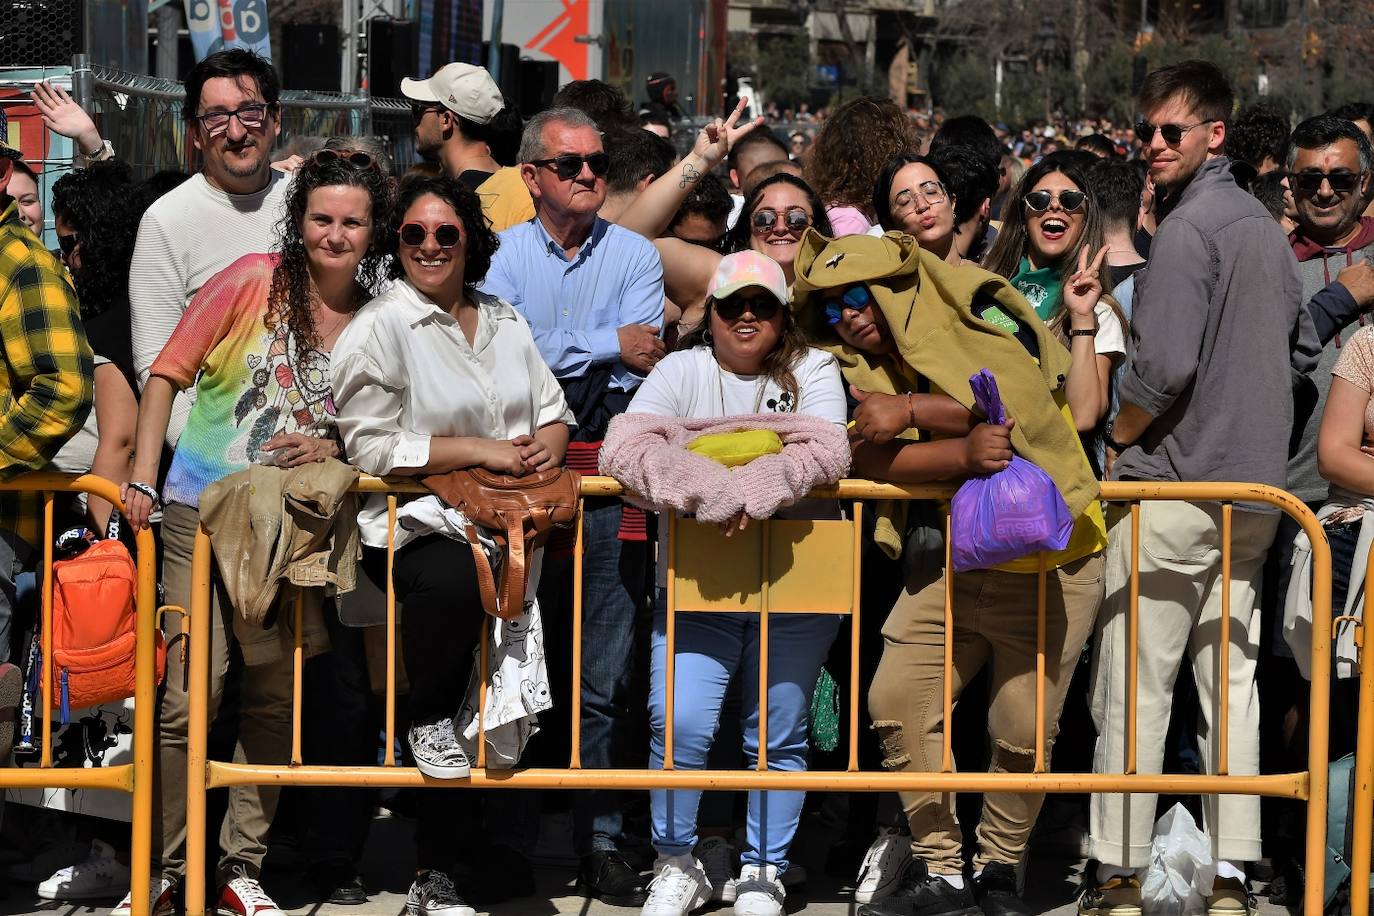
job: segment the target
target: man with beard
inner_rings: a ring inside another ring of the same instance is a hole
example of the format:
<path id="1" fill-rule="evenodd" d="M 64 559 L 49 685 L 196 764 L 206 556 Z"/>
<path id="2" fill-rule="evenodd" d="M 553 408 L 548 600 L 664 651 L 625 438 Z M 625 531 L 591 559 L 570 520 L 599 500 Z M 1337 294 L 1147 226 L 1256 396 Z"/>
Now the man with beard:
<path id="1" fill-rule="evenodd" d="M 441 68 L 429 79 L 402 79 L 401 91 L 411 102 L 417 152 L 429 159 L 437 160 L 444 172 L 478 194 L 484 212 L 496 232 L 534 218 L 534 205 L 518 168 L 501 166 L 493 156 L 490 144 L 493 123 L 506 104 L 498 86 L 485 69 L 464 63 L 450 63 Z"/>
<path id="2" fill-rule="evenodd" d="M 140 386 L 147 383 L 151 365 L 169 339 L 191 299 L 208 280 L 242 256 L 272 250 L 290 177 L 271 168 L 270 152 L 280 131 L 279 81 L 271 62 L 249 51 L 232 48 L 209 55 L 188 73 L 183 113 L 192 143 L 202 156 L 202 171 L 154 203 L 143 216 L 130 266 L 129 285 L 133 358 Z M 186 423 L 194 397 L 193 388 L 176 396 L 166 436 L 167 446 L 174 447 Z"/>

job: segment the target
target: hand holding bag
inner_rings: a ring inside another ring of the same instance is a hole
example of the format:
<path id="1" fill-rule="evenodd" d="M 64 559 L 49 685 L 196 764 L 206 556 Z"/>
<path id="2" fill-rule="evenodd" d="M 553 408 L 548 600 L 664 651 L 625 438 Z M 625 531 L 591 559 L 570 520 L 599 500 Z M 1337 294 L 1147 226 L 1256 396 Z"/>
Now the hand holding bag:
<path id="1" fill-rule="evenodd" d="M 478 467 L 423 477 L 420 482 L 468 520 L 467 540 L 473 553 L 484 610 L 495 618 L 512 619 L 523 614 L 529 555 L 549 538 L 555 528 L 572 526 L 577 516 L 580 490 L 580 475 L 565 469 L 553 469 L 519 476 L 497 473 Z M 478 537 L 478 525 L 492 537 L 504 552 L 499 589 Z"/>

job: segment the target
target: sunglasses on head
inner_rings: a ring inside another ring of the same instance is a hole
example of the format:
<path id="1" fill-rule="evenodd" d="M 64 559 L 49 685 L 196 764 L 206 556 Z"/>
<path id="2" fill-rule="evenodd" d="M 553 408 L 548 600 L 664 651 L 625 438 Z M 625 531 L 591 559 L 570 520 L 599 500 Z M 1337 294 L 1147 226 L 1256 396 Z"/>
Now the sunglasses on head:
<path id="1" fill-rule="evenodd" d="M 69 234 L 58 234 L 57 239 L 61 252 L 64 257 L 70 257 L 79 243 L 79 237 L 77 233 L 71 233 Z"/>
<path id="2" fill-rule="evenodd" d="M 1077 190 L 1065 190 L 1057 192 L 1053 192 L 1046 190 L 1038 190 L 1027 193 L 1022 199 L 1029 210 L 1036 213 L 1041 213 L 1047 211 L 1053 202 L 1057 201 L 1061 209 L 1067 212 L 1076 212 L 1084 207 L 1086 196 L 1085 192 Z"/>
<path id="3" fill-rule="evenodd" d="M 539 167 L 552 166 L 560 180 L 567 181 L 577 178 L 582 172 L 584 164 L 590 169 L 592 175 L 596 177 L 605 177 L 609 168 L 609 157 L 605 152 L 599 152 L 587 156 L 564 154 L 551 158 L 532 160 L 532 164 Z"/>
<path id="4" fill-rule="evenodd" d="M 1134 130 L 1141 142 L 1147 144 L 1151 142 L 1157 130 L 1167 145 L 1178 145 L 1189 131 L 1203 125 L 1212 123 L 1211 119 L 1201 121 L 1191 125 L 1165 124 L 1157 126 L 1141 118 L 1136 124 Z"/>
<path id="5" fill-rule="evenodd" d="M 1293 190 L 1313 196 L 1319 192 L 1324 181 L 1328 183 L 1335 194 L 1346 194 L 1354 191 L 1367 173 L 1342 171 L 1328 173 L 1317 171 L 1288 172 L 1290 184 Z"/>
<path id="6" fill-rule="evenodd" d="M 832 295 L 822 300 L 826 320 L 829 325 L 833 326 L 839 324 L 846 309 L 851 309 L 859 313 L 867 308 L 873 300 L 872 293 L 864 283 L 855 283 L 842 289 L 838 296 Z"/>
<path id="7" fill-rule="evenodd" d="M 398 235 L 402 243 L 411 247 L 421 247 L 429 235 L 433 235 L 438 246 L 443 249 L 450 249 L 458 245 L 462 239 L 462 231 L 457 225 L 445 223 L 438 226 L 432 232 L 420 223 L 406 223 L 399 228 Z"/>
<path id="8" fill-rule="evenodd" d="M 788 232 L 799 233 L 811 225 L 811 217 L 806 211 L 799 207 L 793 207 L 787 209 L 783 217 L 783 225 Z M 752 228 L 757 235 L 771 232 L 778 223 L 779 215 L 777 211 L 772 209 L 758 209 L 752 217 Z"/>
<path id="9" fill-rule="evenodd" d="M 358 169 L 379 169 L 378 163 L 371 155 L 361 150 L 322 148 L 313 153 L 310 158 L 317 165 L 325 165 L 336 162 L 341 162 Z"/>
<path id="10" fill-rule="evenodd" d="M 735 295 L 714 302 L 714 311 L 725 321 L 732 322 L 741 318 L 746 311 L 752 313 L 754 317 L 761 321 L 771 320 L 780 310 L 780 303 L 769 294 L 752 298 L 746 298 Z"/>

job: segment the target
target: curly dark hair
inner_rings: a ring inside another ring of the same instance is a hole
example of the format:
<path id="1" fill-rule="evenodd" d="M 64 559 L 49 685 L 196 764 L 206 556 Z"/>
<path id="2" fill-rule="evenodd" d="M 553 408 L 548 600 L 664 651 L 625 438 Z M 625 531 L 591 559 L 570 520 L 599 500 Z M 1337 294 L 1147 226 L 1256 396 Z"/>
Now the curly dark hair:
<path id="1" fill-rule="evenodd" d="M 827 206 L 851 206 L 868 214 L 875 179 L 885 164 L 897 155 L 916 151 L 918 146 L 911 122 L 893 101 L 862 97 L 845 103 L 826 121 L 806 157 L 805 177 Z"/>
<path id="2" fill-rule="evenodd" d="M 312 280 L 302 232 L 310 195 L 314 190 L 325 187 L 348 186 L 366 189 L 371 200 L 372 237 L 358 269 L 358 282 L 368 295 L 375 294 L 385 257 L 377 229 L 379 219 L 389 211 L 391 191 L 387 177 L 380 168 L 360 168 L 341 159 L 323 162 L 308 159 L 296 172 L 286 195 L 285 212 L 277 228 L 280 259 L 273 272 L 265 323 L 269 331 L 275 329 L 280 321 L 285 323 L 295 342 L 296 352 L 302 355 L 313 353 L 320 344 L 312 313 Z"/>
<path id="3" fill-rule="evenodd" d="M 492 258 L 499 245 L 498 236 L 490 229 L 490 223 L 482 211 L 480 200 L 477 195 L 454 179 L 444 176 L 433 177 L 416 175 L 403 179 L 398 197 L 391 210 L 384 241 L 386 253 L 391 256 L 388 277 L 399 280 L 405 276 L 403 265 L 399 257 L 399 231 L 407 211 L 416 201 L 427 195 L 435 196 L 452 206 L 461 221 L 466 245 L 464 271 L 464 284 L 470 289 L 482 281 L 489 270 Z"/>
<path id="4" fill-rule="evenodd" d="M 128 271 L 145 205 L 130 205 L 137 197 L 130 167 L 121 160 L 93 163 L 89 168 L 73 170 L 57 180 L 53 187 L 52 205 L 55 216 L 76 232 L 80 246 L 79 265 L 71 270 L 83 320 L 90 319 L 111 309 L 128 306 Z"/>

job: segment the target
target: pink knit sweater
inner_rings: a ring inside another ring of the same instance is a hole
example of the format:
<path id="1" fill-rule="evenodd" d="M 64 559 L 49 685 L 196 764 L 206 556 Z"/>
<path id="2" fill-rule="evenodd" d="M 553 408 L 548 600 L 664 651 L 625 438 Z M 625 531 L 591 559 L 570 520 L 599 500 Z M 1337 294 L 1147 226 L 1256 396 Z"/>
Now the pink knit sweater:
<path id="1" fill-rule="evenodd" d="M 702 522 L 721 523 L 743 510 L 752 518 L 770 518 L 780 507 L 797 502 L 816 486 L 836 483 L 850 468 L 850 452 L 845 429 L 832 422 L 804 414 L 778 413 L 695 419 L 628 413 L 613 418 L 600 451 L 600 472 L 615 478 L 632 493 L 626 498 L 632 503 L 653 510 L 693 514 Z M 686 449 L 687 444 L 700 435 L 762 429 L 775 431 L 785 444 L 781 453 L 762 456 L 742 466 L 729 468 Z"/>

